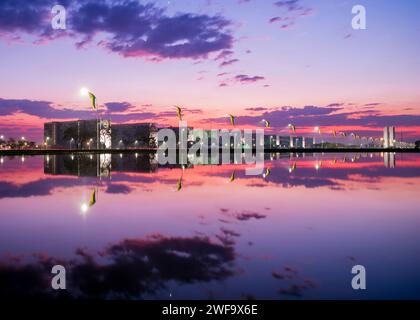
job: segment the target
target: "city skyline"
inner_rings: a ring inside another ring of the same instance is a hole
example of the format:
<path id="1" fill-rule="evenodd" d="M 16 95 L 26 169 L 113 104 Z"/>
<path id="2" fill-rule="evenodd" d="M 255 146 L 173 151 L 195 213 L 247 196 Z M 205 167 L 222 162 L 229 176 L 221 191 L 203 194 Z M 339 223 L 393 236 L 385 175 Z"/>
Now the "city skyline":
<path id="1" fill-rule="evenodd" d="M 389 1 L 379 4 L 372 1 L 362 1 L 367 11 L 367 30 L 353 30 L 351 26 L 353 1 L 268 1 L 263 3 L 253 0 L 207 1 L 124 1 L 117 7 L 117 1 L 62 1 L 67 10 L 67 30 L 51 30 L 51 0 L 42 0 L 31 3 L 25 1 L 3 2 L 0 6 L 0 16 L 9 18 L 0 21 L 0 67 L 3 75 L 0 79 L 0 134 L 9 137 L 24 137 L 41 142 L 44 122 L 96 118 L 96 113 L 90 110 L 89 101 L 79 93 L 81 87 L 88 87 L 98 97 L 99 113 L 116 123 L 147 122 L 170 126 L 178 122 L 174 105 L 182 106 L 189 125 L 203 129 L 230 127 L 227 113 L 236 115 L 235 123 L 240 128 L 263 128 L 262 119 L 269 119 L 272 128 L 267 133 L 285 134 L 289 123 L 296 124 L 300 135 L 309 135 L 315 126 L 321 126 L 325 132 L 354 132 L 362 136 L 382 137 L 384 126 L 396 126 L 398 139 L 403 132 L 404 140 L 415 141 L 420 135 L 419 91 L 420 75 L 420 44 L 415 40 L 420 28 L 416 13 L 420 6 L 415 0 L 402 5 Z M 34 12 L 33 19 L 22 19 L 29 12 Z"/>

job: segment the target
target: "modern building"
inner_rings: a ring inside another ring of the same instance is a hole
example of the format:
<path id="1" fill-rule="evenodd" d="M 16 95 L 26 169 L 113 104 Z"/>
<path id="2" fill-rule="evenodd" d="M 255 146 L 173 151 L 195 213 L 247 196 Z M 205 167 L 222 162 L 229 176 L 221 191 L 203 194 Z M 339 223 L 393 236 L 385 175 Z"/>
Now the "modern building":
<path id="1" fill-rule="evenodd" d="M 79 120 L 75 121 L 55 122 L 44 123 L 44 145 L 48 147 L 67 149 L 101 149 L 100 134 L 101 129 L 107 129 L 104 131 L 110 131 L 110 122 L 107 120 Z M 102 143 L 105 150 L 105 143 Z"/>
<path id="2" fill-rule="evenodd" d="M 389 126 L 384 128 L 383 147 L 386 148 L 391 148 L 395 147 L 396 140 L 395 131 L 395 127 L 393 126 Z"/>
<path id="3" fill-rule="evenodd" d="M 304 137 L 303 144 L 303 148 L 314 148 L 315 142 L 314 138 L 312 137 Z"/>
<path id="4" fill-rule="evenodd" d="M 294 148 L 304 148 L 304 138 L 302 137 L 292 137 L 293 145 Z"/>
<path id="5" fill-rule="evenodd" d="M 157 128 L 154 124 L 148 123 L 137 123 L 135 124 L 120 124 L 112 126 L 111 139 L 111 144 L 113 149 L 119 149 L 142 148 L 153 148 L 157 147 Z"/>
<path id="6" fill-rule="evenodd" d="M 282 148 L 288 148 L 292 145 L 290 143 L 291 141 L 291 140 L 289 136 L 278 136 L 279 147 Z"/>
<path id="7" fill-rule="evenodd" d="M 157 129 L 154 125 L 149 123 L 127 124 L 111 124 L 110 120 L 97 119 L 99 120 L 83 120 L 60 122 L 50 122 L 44 124 L 44 144 L 46 147 L 62 149 L 115 149 L 144 147 L 155 147 L 157 144 Z"/>
<path id="8" fill-rule="evenodd" d="M 279 142 L 278 136 L 274 135 L 265 135 L 264 138 L 264 148 L 267 149 L 275 149 L 279 148 L 279 144 L 276 143 Z"/>

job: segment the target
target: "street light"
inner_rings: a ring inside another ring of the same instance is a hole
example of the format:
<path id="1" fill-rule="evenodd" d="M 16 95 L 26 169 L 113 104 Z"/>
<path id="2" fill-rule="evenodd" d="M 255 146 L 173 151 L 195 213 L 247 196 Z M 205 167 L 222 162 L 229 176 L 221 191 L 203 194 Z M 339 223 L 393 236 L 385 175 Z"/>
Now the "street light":
<path id="1" fill-rule="evenodd" d="M 83 96 L 87 96 L 89 92 L 89 89 L 85 87 L 84 87 L 80 89 L 80 94 Z"/>

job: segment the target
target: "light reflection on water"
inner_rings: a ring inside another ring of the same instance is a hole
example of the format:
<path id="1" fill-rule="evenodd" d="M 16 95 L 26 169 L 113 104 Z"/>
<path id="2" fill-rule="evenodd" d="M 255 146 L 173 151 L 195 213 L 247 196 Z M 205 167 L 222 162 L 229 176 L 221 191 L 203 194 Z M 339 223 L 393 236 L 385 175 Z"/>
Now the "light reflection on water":
<path id="1" fill-rule="evenodd" d="M 244 164 L 202 165 L 200 159 L 188 159 L 193 162 L 186 166 L 177 165 L 159 166 L 154 154 L 142 154 L 36 156 L 32 157 L 4 157 L 0 169 L 0 295 L 54 297 L 58 294 L 47 288 L 52 264 L 64 264 L 68 270 L 68 291 L 59 293 L 67 297 L 96 298 L 196 299 L 205 298 L 225 299 L 232 298 L 283 299 L 348 298 L 355 299 L 382 298 L 420 298 L 419 249 L 419 214 L 420 156 L 416 154 L 267 154 L 264 173 L 258 176 L 246 176 Z M 351 289 L 351 266 L 363 264 L 367 270 L 367 290 L 362 292 Z"/>

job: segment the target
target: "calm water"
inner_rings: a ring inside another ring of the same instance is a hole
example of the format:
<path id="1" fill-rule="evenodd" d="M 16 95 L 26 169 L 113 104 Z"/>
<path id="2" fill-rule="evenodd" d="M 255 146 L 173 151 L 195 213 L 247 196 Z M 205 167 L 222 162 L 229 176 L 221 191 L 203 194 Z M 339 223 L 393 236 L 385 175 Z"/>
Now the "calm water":
<path id="1" fill-rule="evenodd" d="M 266 155 L 266 167 L 271 168 L 262 176 L 245 176 L 246 165 L 217 165 L 159 166 L 152 155 L 114 155 L 3 157 L 0 168 L 0 296 L 19 296 L 56 297 L 57 293 L 49 289 L 51 265 L 62 264 L 67 268 L 67 291 L 61 294 L 67 297 L 96 298 L 188 299 L 248 299 L 323 299 L 420 298 L 420 154 L 347 154 Z M 365 266 L 367 273 L 367 291 L 354 291 L 351 287 L 351 267 L 358 264 Z M 88 206 L 95 189 L 96 203 Z"/>

